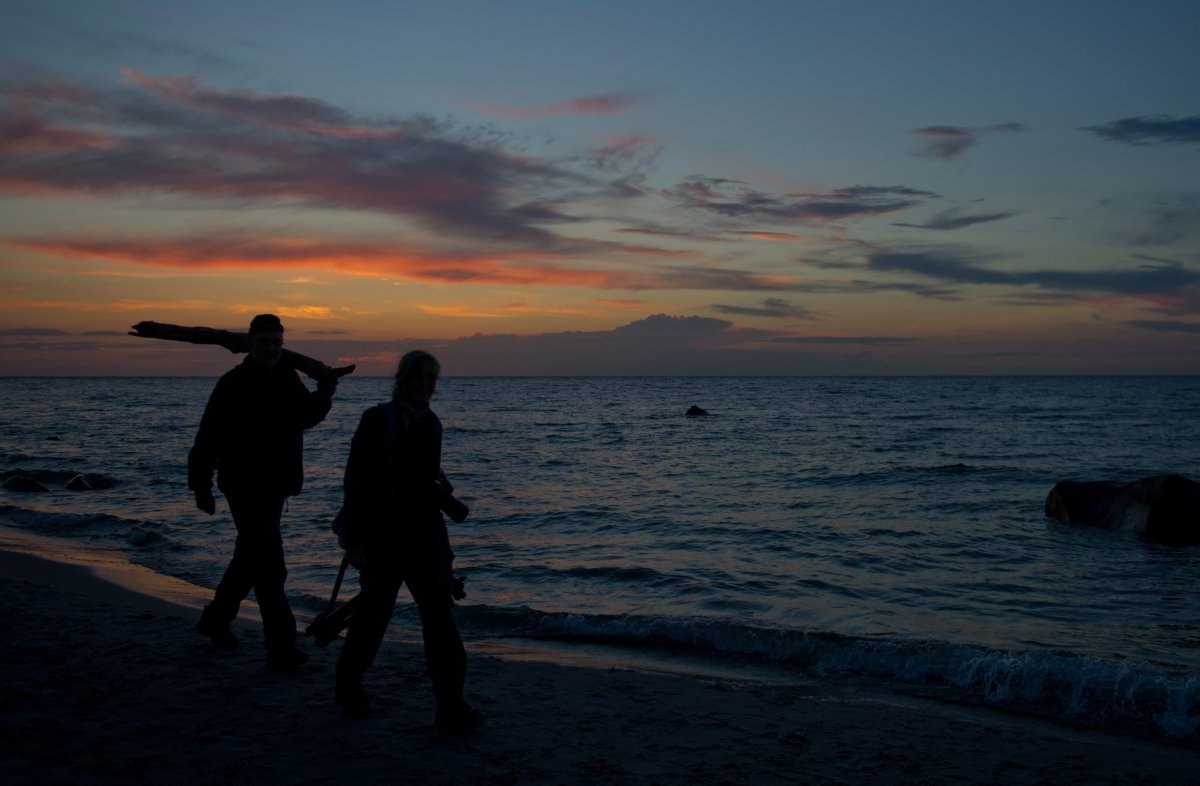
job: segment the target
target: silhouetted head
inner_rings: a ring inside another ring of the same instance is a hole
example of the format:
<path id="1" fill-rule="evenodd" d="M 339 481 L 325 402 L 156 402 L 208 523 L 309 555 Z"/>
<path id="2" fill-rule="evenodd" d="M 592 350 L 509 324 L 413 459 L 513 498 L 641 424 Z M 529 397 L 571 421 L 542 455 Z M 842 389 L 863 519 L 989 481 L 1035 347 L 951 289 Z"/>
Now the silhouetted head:
<path id="1" fill-rule="evenodd" d="M 256 333 L 269 332 L 284 332 L 284 328 L 279 318 L 273 314 L 258 314 L 251 321 L 248 332 L 252 335 Z"/>
<path id="2" fill-rule="evenodd" d="M 422 350 L 414 350 L 407 353 L 401 358 L 395 376 L 393 391 L 393 399 L 402 399 L 411 404 L 423 407 L 428 405 L 435 391 L 441 365 L 432 354 Z"/>
<path id="3" fill-rule="evenodd" d="M 266 368 L 272 368 L 278 363 L 282 355 L 284 328 L 278 317 L 272 314 L 260 314 L 253 318 L 249 327 L 249 332 L 250 357 L 258 364 Z"/>

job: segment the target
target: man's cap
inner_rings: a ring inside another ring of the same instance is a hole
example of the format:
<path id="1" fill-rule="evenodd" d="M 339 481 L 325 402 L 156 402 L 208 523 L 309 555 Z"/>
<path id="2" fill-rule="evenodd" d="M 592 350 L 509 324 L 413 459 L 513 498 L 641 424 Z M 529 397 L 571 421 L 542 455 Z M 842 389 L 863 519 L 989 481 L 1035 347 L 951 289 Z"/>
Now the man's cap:
<path id="1" fill-rule="evenodd" d="M 259 314 L 252 319 L 248 332 L 251 334 L 271 332 L 284 332 L 284 328 L 278 317 L 273 314 Z"/>

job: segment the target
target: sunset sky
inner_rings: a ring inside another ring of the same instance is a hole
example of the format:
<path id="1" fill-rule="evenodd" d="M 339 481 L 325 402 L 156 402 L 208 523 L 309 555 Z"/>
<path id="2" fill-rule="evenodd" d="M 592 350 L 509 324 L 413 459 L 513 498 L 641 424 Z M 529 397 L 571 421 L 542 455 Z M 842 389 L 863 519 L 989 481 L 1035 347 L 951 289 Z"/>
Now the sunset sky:
<path id="1" fill-rule="evenodd" d="M 388 374 L 399 353 L 419 345 L 440 355 L 447 374 L 823 374 L 1200 373 L 1200 2 L 1176 1 L 775 0 L 493 1 L 5 0 L 0 21 L 0 374 L 216 374 L 236 361 L 222 350 L 126 336 L 141 319 L 244 330 L 254 313 L 277 312 L 288 327 L 288 346 L 338 365 L 357 361 L 362 374 Z"/>

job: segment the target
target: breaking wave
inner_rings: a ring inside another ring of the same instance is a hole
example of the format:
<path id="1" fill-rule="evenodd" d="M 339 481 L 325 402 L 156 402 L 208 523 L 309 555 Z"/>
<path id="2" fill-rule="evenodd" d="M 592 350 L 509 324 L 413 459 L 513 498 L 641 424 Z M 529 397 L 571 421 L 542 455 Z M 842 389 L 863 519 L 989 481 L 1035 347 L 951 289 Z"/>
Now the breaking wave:
<path id="1" fill-rule="evenodd" d="M 722 621 L 629 615 L 586 615 L 466 606 L 459 611 L 464 626 L 476 634 L 537 640 L 613 645 L 668 655 L 710 657 L 786 667 L 802 675 L 864 677 L 904 690 L 918 690 L 947 699 L 1037 716 L 1089 728 L 1163 738 L 1200 746 L 1200 675 L 1136 660 L 1110 660 L 1045 650 L 1003 650 L 931 640 L 918 641 L 765 628 Z"/>

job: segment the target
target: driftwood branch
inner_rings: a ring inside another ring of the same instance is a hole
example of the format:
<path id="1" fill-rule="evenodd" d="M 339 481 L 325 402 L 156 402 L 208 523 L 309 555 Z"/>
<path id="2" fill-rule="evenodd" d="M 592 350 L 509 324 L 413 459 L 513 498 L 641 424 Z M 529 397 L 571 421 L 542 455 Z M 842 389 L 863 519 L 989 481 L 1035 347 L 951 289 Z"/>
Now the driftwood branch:
<path id="1" fill-rule="evenodd" d="M 188 327 L 150 321 L 144 321 L 133 325 L 129 334 L 134 336 L 198 344 L 220 346 L 236 354 L 249 352 L 249 334 L 204 327 Z M 318 360 L 284 348 L 281 362 L 290 367 L 318 381 L 338 379 L 353 372 L 356 365 L 334 368 Z"/>

